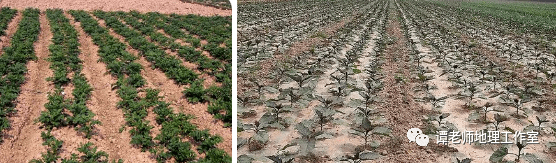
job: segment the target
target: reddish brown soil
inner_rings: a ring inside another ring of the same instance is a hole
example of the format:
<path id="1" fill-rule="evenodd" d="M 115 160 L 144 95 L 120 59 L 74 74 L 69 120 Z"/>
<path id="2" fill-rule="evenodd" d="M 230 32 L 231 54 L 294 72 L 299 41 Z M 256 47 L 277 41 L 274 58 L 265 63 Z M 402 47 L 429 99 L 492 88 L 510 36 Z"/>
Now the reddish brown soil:
<path id="1" fill-rule="evenodd" d="M 95 118 L 99 120 L 102 124 L 96 126 L 98 133 L 93 136 L 94 144 L 110 155 L 109 159 L 122 159 L 126 161 L 139 162 L 154 161 L 148 158 L 150 153 L 141 152 L 139 148 L 135 148 L 130 144 L 131 136 L 127 130 L 120 133 L 119 130 L 125 123 L 123 111 L 116 107 L 119 98 L 114 90 L 111 89 L 111 84 L 116 83 L 116 79 L 107 73 L 106 64 L 97 61 L 101 58 L 97 55 L 98 47 L 92 41 L 91 37 L 85 33 L 81 27 L 79 22 L 75 22 L 72 16 L 66 13 L 66 17 L 70 18 L 70 22 L 74 25 L 79 34 L 80 51 L 81 51 L 80 59 L 83 60 L 83 73 L 91 85 L 93 89 L 91 94 L 91 98 L 86 106 L 96 114 Z"/>
<path id="2" fill-rule="evenodd" d="M 5 32 L 5 34 L 4 36 L 0 36 L 0 54 L 4 53 L 3 52 L 3 48 L 10 45 L 10 39 L 16 31 L 17 27 L 18 24 L 22 17 L 22 13 L 18 12 L 17 12 L 13 19 L 8 23 L 8 27 Z"/>
<path id="3" fill-rule="evenodd" d="M 41 152 L 46 152 L 46 147 L 42 146 L 41 132 L 45 130 L 40 128 L 39 124 L 32 122 L 39 117 L 41 111 L 45 111 L 44 104 L 48 102 L 47 93 L 54 90 L 52 83 L 44 80 L 53 74 L 49 68 L 49 63 L 47 60 L 49 52 L 48 47 L 51 43 L 52 34 L 45 14 L 41 12 L 40 19 L 40 23 L 41 31 L 38 38 L 38 41 L 34 44 L 37 60 L 31 61 L 27 63 L 28 72 L 25 76 L 27 82 L 22 85 L 21 93 L 17 99 L 17 105 L 16 109 L 18 112 L 10 118 L 12 129 L 6 132 L 8 136 L 4 138 L 4 142 L 0 146 L 0 157 L 3 161 L 10 162 L 28 162 L 32 159 L 41 157 Z"/>
<path id="4" fill-rule="evenodd" d="M 408 58 L 410 52 L 407 39 L 402 32 L 400 23 L 392 14 L 386 29 L 388 35 L 395 38 L 395 43 L 387 46 L 384 53 L 386 61 L 382 68 L 386 78 L 383 79 L 384 87 L 380 94 L 384 102 L 380 106 L 380 107 L 389 123 L 388 124 L 392 130 L 393 138 L 389 140 L 385 146 L 381 146 L 379 151 L 388 151 L 386 158 L 380 161 L 387 162 L 434 162 L 436 158 L 433 154 L 426 151 L 433 151 L 434 147 L 432 145 L 425 147 L 426 150 L 414 143 L 408 143 L 405 134 L 409 128 L 422 128 L 424 124 L 422 123 L 421 119 L 423 115 L 427 115 L 430 110 L 424 108 L 413 100 L 413 93 L 412 89 L 414 84 L 408 78 L 411 76 L 409 70 L 411 69 L 410 64 L 400 63 L 404 58 Z M 406 78 L 406 82 L 397 83 L 395 80 L 397 73 Z"/>
<path id="5" fill-rule="evenodd" d="M 169 49 L 165 50 L 165 52 L 170 55 L 173 56 L 182 61 L 182 65 L 187 68 L 193 71 L 197 74 L 200 74 L 199 78 L 204 79 L 204 88 L 208 88 L 213 85 L 221 86 L 223 84 L 216 82 L 216 77 L 201 72 L 197 69 L 198 67 L 199 66 L 194 63 L 189 62 L 184 59 L 184 58 L 179 56 L 177 52 L 174 52 Z M 169 35 L 167 34 L 162 30 L 160 29 L 156 31 L 164 35 L 169 38 L 173 38 Z M 158 46 L 160 46 L 161 45 L 156 42 L 152 41 L 153 40 L 149 36 L 145 36 L 147 40 L 148 40 Z M 126 24 L 126 22 L 122 20 L 119 20 L 130 29 L 134 29 L 134 28 Z M 181 42 L 181 43 L 183 47 L 185 42 L 184 42 L 178 39 L 174 40 L 177 42 Z M 189 44 L 186 46 L 190 46 Z M 208 51 L 207 54 L 208 56 Z"/>
<path id="6" fill-rule="evenodd" d="M 170 103 L 170 106 L 175 109 L 175 112 L 181 112 L 193 115 L 197 118 L 190 120 L 191 123 L 196 125 L 200 130 L 209 129 L 211 134 L 216 135 L 220 135 L 223 139 L 223 141 L 216 146 L 231 155 L 232 153 L 232 132 L 230 128 L 225 128 L 223 122 L 213 118 L 211 114 L 207 112 L 208 103 L 201 103 L 193 104 L 188 102 L 183 96 L 182 92 L 186 86 L 182 86 L 175 84 L 173 80 L 167 78 L 163 72 L 157 69 L 151 69 L 151 64 L 143 57 L 139 57 L 138 61 L 144 68 L 141 74 L 146 79 L 147 83 L 146 87 L 158 89 L 160 90 L 160 95 L 164 96 L 164 100 Z M 110 28 L 109 33 L 116 38 L 127 45 L 127 51 L 136 56 L 139 56 L 139 52 L 128 45 L 123 36 L 117 34 Z M 106 27 L 104 21 L 96 18 L 101 26 Z M 151 112 L 148 114 L 155 114 Z"/>
<path id="7" fill-rule="evenodd" d="M 186 3 L 176 0 L 51 0 L 47 1 L 27 0 L 4 0 L 0 2 L 1 7 L 7 6 L 21 10 L 29 7 L 33 7 L 42 10 L 53 8 L 59 8 L 65 10 L 85 10 L 90 11 L 94 10 L 113 11 L 126 11 L 135 10 L 141 12 L 157 12 L 169 14 L 173 13 L 180 14 L 192 14 L 208 16 L 213 15 L 230 16 L 232 12 L 229 10 L 224 10 L 198 4 Z"/>

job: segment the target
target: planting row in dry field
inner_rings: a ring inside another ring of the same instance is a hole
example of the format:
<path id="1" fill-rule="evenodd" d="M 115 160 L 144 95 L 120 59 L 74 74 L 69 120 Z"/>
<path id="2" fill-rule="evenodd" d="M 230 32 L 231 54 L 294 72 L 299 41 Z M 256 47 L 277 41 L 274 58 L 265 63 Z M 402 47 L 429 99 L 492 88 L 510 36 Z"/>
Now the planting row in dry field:
<path id="1" fill-rule="evenodd" d="M 456 5 L 442 1 L 384 0 L 316 1 L 308 0 L 240 4 L 238 14 L 238 162 L 357 162 L 364 161 L 393 162 L 498 162 L 506 161 L 555 162 L 555 31 L 548 28 L 554 28 L 555 16 L 551 19 L 546 12 L 532 9 L 556 10 L 545 4 L 530 4 L 530 8 L 511 3 L 483 2 L 463 2 Z M 458 133 L 462 136 L 467 130 L 480 135 L 471 143 L 463 143 L 464 139 L 443 143 L 443 135 Z M 482 133 L 501 132 L 501 140 L 508 138 L 502 133 L 510 133 L 507 144 L 492 141 L 481 144 Z M 424 147 L 408 140 L 407 133 L 412 128 L 418 128 L 428 144 Z M 534 134 L 538 144 L 528 143 Z M 519 14 L 526 14 L 531 19 L 523 19 Z M 524 133 L 524 138 L 516 133 Z"/>
<path id="2" fill-rule="evenodd" d="M 2 103 L 0 114 L 0 155 L 2 159 L 17 162 L 165 162 L 169 160 L 177 162 L 197 161 L 202 162 L 231 162 L 231 36 L 231 18 L 218 16 L 206 17 L 192 15 L 128 12 L 114 12 L 49 9 L 42 11 L 31 9 L 19 11 L 8 8 L 2 8 L 2 43 L 10 45 L 3 48 L 0 61 L 2 77 L 0 82 Z"/>

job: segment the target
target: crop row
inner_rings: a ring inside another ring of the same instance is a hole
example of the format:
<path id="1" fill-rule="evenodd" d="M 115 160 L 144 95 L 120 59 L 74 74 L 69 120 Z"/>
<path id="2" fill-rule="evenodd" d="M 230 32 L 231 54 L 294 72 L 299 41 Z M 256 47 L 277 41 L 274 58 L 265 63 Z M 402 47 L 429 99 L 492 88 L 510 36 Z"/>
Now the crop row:
<path id="1" fill-rule="evenodd" d="M 508 26 L 512 28 L 517 29 L 523 32 L 540 34 L 545 35 L 550 38 L 555 39 L 555 8 L 541 8 L 549 5 L 545 4 L 538 4 L 535 6 L 514 6 L 510 4 L 505 4 L 489 2 L 463 2 L 458 8 L 460 12 L 464 12 L 482 17 L 488 17 L 501 25 Z M 432 2 L 436 5 L 445 8 L 456 8 L 453 6 L 438 2 Z"/>
<path id="2" fill-rule="evenodd" d="M 141 33 L 131 29 L 119 21 L 116 17 L 112 16 L 105 12 L 101 11 L 95 11 L 94 15 L 101 19 L 105 20 L 107 26 L 113 29 L 117 33 L 125 37 L 127 42 L 135 49 L 139 50 L 141 55 L 143 56 L 157 68 L 166 74 L 166 76 L 173 80 L 179 84 L 187 84 L 191 83 L 196 80 L 197 80 L 198 76 L 195 72 L 183 66 L 181 60 L 178 59 L 168 54 L 153 43 L 147 40 Z"/>
<path id="3" fill-rule="evenodd" d="M 380 69 L 382 62 L 380 58 L 384 47 L 384 41 L 380 41 L 384 32 L 389 3 L 385 1 L 378 1 L 374 4 L 364 6 L 356 13 L 332 36 L 325 38 L 327 43 L 323 45 L 316 45 L 309 50 L 296 54 L 295 58 L 285 61 L 285 65 L 273 70 L 273 75 L 278 77 L 278 85 L 265 85 L 261 83 L 261 79 L 249 79 L 255 88 L 246 91 L 244 95 L 237 95 L 243 105 L 239 107 L 239 117 L 243 119 L 254 115 L 254 109 L 250 109 L 252 104 L 258 105 L 263 103 L 267 111 L 253 124 L 244 121 L 239 123 L 240 133 L 254 131 L 248 139 L 239 138 L 239 145 L 240 150 L 238 160 L 242 162 L 249 160 L 265 161 L 258 156 L 246 153 L 242 147 L 247 146 L 245 150 L 251 151 L 266 150 L 260 153 L 277 152 L 272 155 L 264 155 L 269 159 L 275 162 L 287 162 L 295 160 L 318 161 L 316 154 L 322 152 L 328 153 L 332 151 L 321 151 L 324 146 L 325 142 L 337 141 L 336 137 L 350 133 L 362 139 L 364 148 L 369 148 L 372 134 L 388 134 L 388 130 L 375 120 L 381 119 L 376 108 L 378 100 L 378 94 L 382 89 Z M 281 149 L 266 149 L 265 147 L 271 145 L 277 145 L 280 136 L 270 134 L 277 132 L 296 132 L 301 136 L 291 140 Z M 266 90 L 270 91 L 274 89 L 279 90 L 268 94 L 278 93 L 278 97 L 267 98 Z M 349 125 L 349 128 L 339 127 L 340 131 L 329 130 L 331 126 L 340 125 Z M 340 155 L 330 155 L 331 159 L 338 161 L 348 161 L 348 159 L 342 159 Z M 311 114 L 310 118 L 294 118 L 298 113 Z M 296 146 L 299 150 L 294 152 L 288 149 L 292 146 Z M 318 105 L 309 105 L 315 101 L 319 102 Z"/>
<path id="4" fill-rule="evenodd" d="M 191 34 L 198 35 L 200 39 L 205 39 L 208 43 L 203 46 L 203 50 L 207 50 L 212 56 L 226 62 L 231 63 L 232 59 L 232 30 L 231 17 L 211 16 L 213 17 L 204 17 L 193 15 L 181 15 L 173 14 L 168 17 L 161 17 L 165 22 L 172 26 L 184 29 Z M 221 47 L 222 44 L 225 47 Z"/>
<path id="5" fill-rule="evenodd" d="M 99 54 L 102 58 L 101 60 L 107 64 L 107 68 L 112 69 L 113 75 L 118 76 L 119 80 L 116 84 L 117 92 L 122 101 L 118 102 L 118 107 L 124 109 L 127 124 L 133 128 L 129 131 L 133 138 L 130 143 L 139 146 L 144 150 L 148 150 L 156 157 L 159 162 L 163 162 L 168 159 L 173 158 L 179 162 L 191 161 L 195 159 L 196 155 L 191 149 L 191 143 L 182 141 L 184 137 L 189 136 L 193 138 L 199 147 L 198 149 L 199 153 L 206 153 L 206 157 L 198 161 L 202 162 L 231 162 L 230 156 L 220 149 L 216 148 L 216 144 L 220 142 L 221 138 L 217 136 L 210 135 L 207 130 L 198 130 L 196 126 L 187 121 L 193 117 L 189 115 L 181 114 L 174 114 L 168 103 L 161 101 L 163 97 L 158 96 L 159 92 L 153 89 L 137 90 L 142 85 L 133 85 L 128 82 L 133 80 L 144 81 L 141 75 L 132 80 L 131 75 L 123 75 L 130 73 L 138 73 L 143 68 L 132 61 L 137 59 L 125 50 L 125 45 L 110 35 L 107 29 L 101 27 L 96 20 L 87 13 L 83 11 L 71 11 L 71 14 L 81 23 L 84 30 L 94 38 L 94 42 L 100 47 Z M 153 128 L 145 118 L 148 113 L 147 108 L 153 107 L 156 118 L 157 124 L 162 125 L 161 133 L 154 138 L 150 136 L 150 130 Z M 133 71 L 113 71 L 125 68 L 126 64 L 135 65 Z M 146 92 L 146 96 L 142 98 L 137 95 L 139 91 Z M 123 59 L 129 59 L 126 63 L 120 63 Z M 104 53 L 107 50 L 114 53 Z M 96 15 L 103 15 L 100 11 Z M 106 20 L 111 20 L 108 15 Z"/>
<path id="6" fill-rule="evenodd" d="M 42 112 L 38 120 L 46 128 L 50 130 L 68 125 L 77 127 L 75 129 L 84 133 L 87 138 L 91 138 L 93 127 L 101 122 L 92 118 L 96 115 L 87 108 L 86 103 L 90 96 L 92 89 L 84 76 L 81 72 L 82 68 L 81 61 L 78 57 L 80 53 L 78 46 L 77 32 L 64 15 L 62 10 L 53 10 L 49 9 L 46 12 L 51 28 L 53 34 L 52 43 L 49 47 L 50 54 L 49 61 L 51 62 L 50 67 L 54 72 L 54 76 L 47 78 L 54 83 L 56 91 L 50 92 L 48 97 L 49 102 L 44 105 L 47 110 Z M 65 99 L 65 94 L 63 87 L 67 86 L 70 81 L 73 85 L 73 99 Z M 72 79 L 68 78 L 68 74 L 73 72 Z"/>
<path id="7" fill-rule="evenodd" d="M 198 102 L 195 98 L 199 99 L 203 96 L 205 101 L 211 101 L 208 111 L 216 118 L 222 120 L 225 124 L 225 126 L 230 126 L 232 121 L 231 92 L 231 83 L 229 69 L 225 69 L 225 73 L 222 76 L 220 81 L 224 83 L 222 87 L 213 86 L 205 90 L 203 88 L 199 79 L 195 81 L 190 81 L 190 88 L 185 89 L 185 96 L 188 97 L 191 102 Z M 141 40 L 135 43 L 133 41 L 129 42 L 131 46 L 139 50 L 144 54 L 153 54 L 150 56 L 146 56 L 147 58 L 151 57 L 155 58 L 156 54 L 167 56 L 169 55 L 159 47 L 153 43 L 148 41 L 141 33 L 129 28 L 125 25 L 115 16 L 108 13 L 97 11 L 96 16 L 106 21 L 108 26 L 114 29 L 117 33 L 121 34 L 129 40 Z M 173 57 L 168 57 L 168 62 L 171 61 L 178 64 L 179 68 L 191 71 L 192 70 L 187 69 L 181 65 L 181 61 Z M 191 92 L 195 92 L 196 92 L 193 98 Z M 180 83 L 178 79 L 176 83 L 185 84 L 187 83 Z M 155 61 L 155 63 L 160 63 L 160 61 Z"/>
<path id="8" fill-rule="evenodd" d="M 422 86 L 425 95 L 420 101 L 430 103 L 439 113 L 429 116 L 427 126 L 424 131 L 425 134 L 434 134 L 441 130 L 457 130 L 462 129 L 462 125 L 454 124 L 449 119 L 451 107 L 443 106 L 444 100 L 465 100 L 463 107 L 468 111 L 468 118 L 463 121 L 479 124 L 477 130 L 492 130 L 521 131 L 525 132 L 536 131 L 543 135 L 547 133 L 554 133 L 555 127 L 542 127 L 542 124 L 550 122 L 545 115 L 552 116 L 546 112 L 554 104 L 547 102 L 544 96 L 550 96 L 545 92 L 552 92 L 553 88 L 547 86 L 554 82 L 551 75 L 553 67 L 551 63 L 542 61 L 544 57 L 551 57 L 551 54 L 544 54 L 541 46 L 534 47 L 537 52 L 533 58 L 532 53 L 523 53 L 528 49 L 518 49 L 514 52 L 504 52 L 490 44 L 475 44 L 476 41 L 480 42 L 487 37 L 497 38 L 498 33 L 486 33 L 481 31 L 486 27 L 477 26 L 473 23 L 447 23 L 453 15 L 447 9 L 439 8 L 435 11 L 429 10 L 423 11 L 424 8 L 418 6 L 431 4 L 417 4 L 411 1 L 402 1 L 401 10 L 408 18 L 404 18 L 409 29 L 424 41 L 414 41 L 415 44 L 427 43 L 431 45 L 431 52 L 419 57 L 427 57 L 432 58 L 442 70 L 442 75 L 434 74 L 420 73 L 424 78 Z M 448 94 L 442 97 L 436 97 L 431 92 L 436 88 L 432 82 L 426 82 L 445 75 L 448 77 L 448 82 L 452 83 L 451 89 L 459 90 L 454 94 Z M 500 162 L 507 153 L 508 147 L 501 147 L 489 158 L 490 162 Z M 530 65 L 522 66 L 518 60 L 534 61 L 536 66 L 546 67 L 532 73 L 531 69 L 521 69 Z M 516 154 L 519 160 L 523 155 L 533 160 L 538 160 L 533 153 L 520 153 L 525 146 L 519 142 L 515 144 L 520 152 Z M 489 51 L 479 50 L 486 47 L 497 50 L 497 55 L 490 56 Z M 443 17 L 435 16 L 441 13 L 449 14 Z M 538 76 L 543 71 L 546 77 Z M 532 46 L 532 44 L 521 42 L 527 46 Z M 464 37 L 455 37 L 455 35 L 464 35 Z M 425 68 L 420 68 L 422 72 L 426 72 Z M 473 35 L 469 40 L 466 35 Z M 509 122 L 512 115 L 515 119 Z M 525 74 L 518 74 L 525 70 Z M 517 129 L 516 123 L 520 124 Z M 480 31 L 476 33 L 469 31 Z"/>
<path id="9" fill-rule="evenodd" d="M 6 34 L 5 31 L 8 26 L 8 24 L 14 17 L 17 12 L 17 10 L 9 8 L 10 7 L 2 7 L 0 11 L 0 36 L 2 36 Z"/>
<path id="10" fill-rule="evenodd" d="M 109 156 L 106 152 L 102 151 L 98 151 L 96 147 L 90 142 L 84 144 L 80 144 L 80 146 L 77 150 L 81 153 L 81 155 L 74 153 L 72 153 L 70 158 L 63 158 L 60 162 L 67 163 L 93 162 L 105 163 L 109 163 Z M 48 147 L 46 154 L 42 152 L 41 159 L 34 159 L 28 162 L 33 163 L 45 163 L 58 162 L 61 157 L 60 155 L 62 148 L 64 142 L 55 138 L 50 132 L 43 132 L 41 133 L 41 137 L 43 141 L 43 145 Z M 124 162 L 121 158 L 117 161 L 112 159 L 112 163 L 122 163 Z"/>
<path id="11" fill-rule="evenodd" d="M 174 43 L 175 39 L 170 38 L 159 32 L 153 27 L 156 27 L 163 22 L 158 21 L 154 21 L 152 17 L 159 16 L 155 14 L 149 14 L 149 16 L 144 16 L 136 12 L 132 12 L 131 15 L 123 14 L 118 14 L 120 18 L 124 20 L 127 24 L 139 31 L 143 34 L 149 36 L 150 39 L 166 49 L 169 49 L 173 51 L 177 51 L 179 56 L 186 60 L 186 61 L 195 63 L 200 66 L 198 66 L 198 70 L 203 71 L 207 69 L 215 72 L 222 67 L 222 63 L 218 61 L 209 59 L 209 58 L 203 55 L 201 51 L 197 51 L 194 47 L 187 46 L 183 46 L 175 42 Z M 137 17 L 141 17 L 144 21 L 140 22 Z M 197 38 L 197 44 L 200 44 L 200 40 Z M 134 14 L 136 16 L 130 16 Z"/>
<path id="12" fill-rule="evenodd" d="M 25 73 L 27 72 L 26 63 L 30 60 L 36 58 L 33 43 L 38 39 L 38 35 L 40 31 L 39 14 L 39 10 L 35 9 L 27 9 L 23 11 L 23 17 L 18 26 L 17 30 L 11 39 L 11 45 L 3 48 L 3 53 L 0 57 L 0 76 L 2 76 L 0 80 L 0 132 L 10 127 L 9 121 L 6 117 L 16 112 L 14 100 L 18 97 L 21 90 L 20 86 L 25 82 Z M 2 14 L 6 17 L 13 17 L 13 14 Z M 3 13 L 14 11 L 6 9 L 2 10 Z"/>
<path id="13" fill-rule="evenodd" d="M 254 25 L 242 24 L 238 24 L 238 50 L 239 54 L 238 62 L 240 66 L 248 61 L 257 60 L 258 57 L 269 57 L 276 53 L 285 53 L 289 46 L 293 43 L 307 38 L 324 37 L 330 37 L 318 32 L 321 28 L 316 28 L 339 22 L 344 18 L 348 18 L 354 13 L 358 13 L 369 8 L 377 3 L 377 1 L 369 1 L 364 0 L 360 1 L 347 1 L 349 2 L 334 1 L 330 3 L 316 3 L 315 8 L 329 8 L 335 6 L 335 10 L 315 10 L 310 14 L 301 7 L 296 11 L 292 11 L 275 13 Z M 267 8 L 249 7 L 241 7 L 239 11 L 257 15 Z M 281 15 L 295 15 L 300 12 L 306 15 L 296 18 L 292 18 L 281 19 Z M 311 3 L 314 1 L 296 1 L 299 3 Z M 274 7 L 292 8 L 292 6 L 281 6 L 279 5 Z M 273 5 L 264 7 L 272 8 Z M 367 4 L 365 5 L 357 5 L 359 4 Z"/>

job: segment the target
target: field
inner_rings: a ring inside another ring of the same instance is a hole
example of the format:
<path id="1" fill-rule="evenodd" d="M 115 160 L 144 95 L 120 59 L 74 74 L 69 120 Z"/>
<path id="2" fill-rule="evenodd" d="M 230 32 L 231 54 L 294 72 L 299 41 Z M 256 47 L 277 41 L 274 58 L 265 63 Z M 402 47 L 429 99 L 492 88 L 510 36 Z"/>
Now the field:
<path id="1" fill-rule="evenodd" d="M 22 5 L 2 1 L 8 5 L 0 10 L 0 77 L 0 162 L 220 162 L 231 162 L 232 84 L 231 17 L 217 13 L 174 13 L 170 10 L 135 12 L 134 7 L 117 9 L 95 10 L 100 6 L 60 6 L 53 8 L 47 3 L 31 7 L 31 3 Z"/>
<path id="2" fill-rule="evenodd" d="M 238 162 L 507 162 L 555 162 L 556 121 L 555 112 L 555 3 L 493 1 L 365 0 L 333 1 L 302 0 L 292 1 L 239 3 L 238 8 Z M 423 140 L 412 142 L 407 134 L 411 128 L 419 128 L 421 135 L 415 138 L 426 139 L 427 146 L 418 146 Z M 489 135 L 489 141 L 485 142 L 486 133 L 501 134 L 501 142 Z M 449 136 L 462 135 L 460 141 L 443 139 L 442 135 Z M 469 130 L 473 140 L 464 142 L 469 135 Z M 538 144 L 529 143 L 537 137 Z M 437 142 L 447 140 L 447 144 Z"/>

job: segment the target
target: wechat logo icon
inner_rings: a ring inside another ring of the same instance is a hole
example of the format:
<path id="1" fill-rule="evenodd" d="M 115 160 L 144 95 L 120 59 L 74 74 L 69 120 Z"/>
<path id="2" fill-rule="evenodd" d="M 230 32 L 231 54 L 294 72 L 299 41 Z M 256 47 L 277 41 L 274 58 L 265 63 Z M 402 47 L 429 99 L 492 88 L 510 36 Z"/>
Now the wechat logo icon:
<path id="1" fill-rule="evenodd" d="M 415 142 L 420 146 L 427 146 L 427 145 L 429 142 L 429 138 L 426 134 L 425 136 L 422 131 L 418 128 L 410 128 L 407 133 L 407 137 L 410 141 L 411 142 Z"/>

